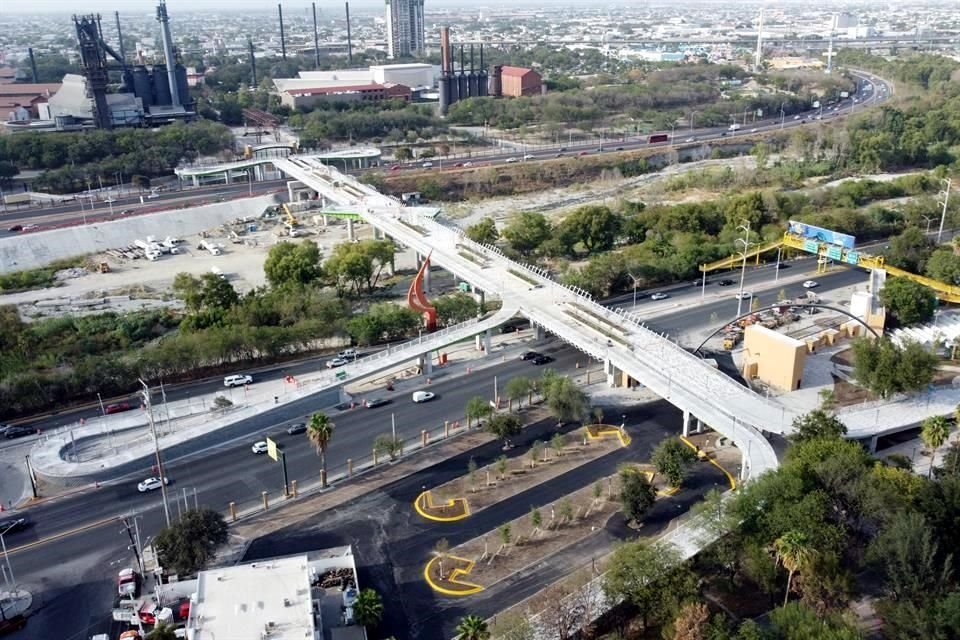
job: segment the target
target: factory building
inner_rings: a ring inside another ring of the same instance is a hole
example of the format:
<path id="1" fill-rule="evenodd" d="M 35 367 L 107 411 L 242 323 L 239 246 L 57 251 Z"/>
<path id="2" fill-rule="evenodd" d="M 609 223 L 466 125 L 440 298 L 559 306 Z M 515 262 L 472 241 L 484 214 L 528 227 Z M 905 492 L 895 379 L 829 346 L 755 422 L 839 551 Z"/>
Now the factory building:
<path id="1" fill-rule="evenodd" d="M 296 78 L 278 78 L 273 81 L 282 103 L 294 108 L 310 108 L 321 102 L 368 102 L 391 99 L 410 100 L 435 86 L 436 70 L 431 64 L 414 64 L 376 65 L 363 69 L 353 69 L 330 71 L 301 71 Z"/>
<path id="2" fill-rule="evenodd" d="M 347 85 L 293 89 L 280 92 L 281 103 L 293 109 L 311 109 L 322 103 L 341 102 L 345 103 L 368 102 L 375 102 L 392 99 L 401 99 L 409 101 L 411 97 L 411 89 L 404 85 L 393 83 L 370 83 L 359 85 Z"/>
<path id="3" fill-rule="evenodd" d="M 532 69 L 500 65 L 494 67 L 490 80 L 490 95 L 498 97 L 515 97 L 540 95 L 545 92 L 545 86 L 539 73 Z"/>
<path id="4" fill-rule="evenodd" d="M 386 0 L 387 51 L 389 59 L 396 59 L 401 57 L 422 56 L 425 50 L 424 37 L 424 0 Z"/>

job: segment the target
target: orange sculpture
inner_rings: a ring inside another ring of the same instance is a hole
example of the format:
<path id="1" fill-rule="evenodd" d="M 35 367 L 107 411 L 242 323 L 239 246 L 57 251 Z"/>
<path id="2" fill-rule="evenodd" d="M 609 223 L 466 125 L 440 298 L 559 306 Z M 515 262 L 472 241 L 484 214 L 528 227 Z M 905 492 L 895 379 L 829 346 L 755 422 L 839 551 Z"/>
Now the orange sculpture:
<path id="1" fill-rule="evenodd" d="M 430 256 L 428 255 L 424 261 L 418 273 L 412 282 L 407 295 L 407 301 L 410 308 L 423 314 L 425 325 L 427 330 L 432 331 L 436 329 L 437 319 L 437 312 L 435 307 L 429 302 L 423 288 L 423 280 L 430 266 Z"/>

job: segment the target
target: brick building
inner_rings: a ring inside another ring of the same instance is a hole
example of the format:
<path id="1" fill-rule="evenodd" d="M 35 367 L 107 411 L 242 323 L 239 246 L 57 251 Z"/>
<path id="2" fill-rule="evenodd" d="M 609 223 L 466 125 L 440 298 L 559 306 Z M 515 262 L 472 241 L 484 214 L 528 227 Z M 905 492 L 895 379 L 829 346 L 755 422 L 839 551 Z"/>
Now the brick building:
<path id="1" fill-rule="evenodd" d="M 506 96 L 511 97 L 542 95 L 544 87 L 541 75 L 533 69 L 508 66 L 495 66 L 490 77 L 490 87 L 489 94 L 498 97 Z"/>

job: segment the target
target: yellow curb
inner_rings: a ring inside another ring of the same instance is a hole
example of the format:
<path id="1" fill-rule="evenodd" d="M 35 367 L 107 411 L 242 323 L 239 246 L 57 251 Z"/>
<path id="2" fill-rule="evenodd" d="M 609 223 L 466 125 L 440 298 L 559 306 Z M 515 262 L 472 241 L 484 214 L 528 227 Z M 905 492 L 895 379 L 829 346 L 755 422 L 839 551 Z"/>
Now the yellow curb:
<path id="1" fill-rule="evenodd" d="M 586 427 L 586 433 L 589 440 L 596 440 L 601 439 L 607 436 L 613 436 L 619 439 L 623 447 L 627 447 L 631 442 L 630 436 L 623 430 L 618 427 L 611 425 L 589 425 Z M 590 431 L 591 426 L 598 432 L 594 436 Z"/>
<path id="2" fill-rule="evenodd" d="M 430 575 L 430 569 L 432 564 L 440 558 L 436 557 L 432 558 L 425 567 L 424 572 L 424 577 L 429 586 L 434 590 L 444 595 L 457 596 L 465 596 L 474 594 L 484 590 L 484 587 L 476 584 L 457 579 L 461 576 L 469 575 L 475 565 L 474 561 L 451 555 L 446 555 L 447 559 L 452 559 L 466 564 L 466 569 L 454 568 L 448 579 L 449 582 L 467 587 L 467 589 L 458 591 L 450 590 L 440 586 L 434 583 Z"/>
<path id="3" fill-rule="evenodd" d="M 470 516 L 469 504 L 465 498 L 454 498 L 447 501 L 445 505 L 434 505 L 432 498 L 432 494 L 429 490 L 418 495 L 414 502 L 414 507 L 417 513 L 426 519 L 439 522 L 455 522 L 466 518 Z M 429 514 L 422 509 L 420 505 L 422 500 L 425 500 L 430 509 L 435 509 L 439 506 L 453 507 L 458 502 L 463 502 L 464 513 L 460 515 L 447 517 Z"/>
<path id="4" fill-rule="evenodd" d="M 111 523 L 119 519 L 118 517 L 113 517 L 102 520 L 71 530 L 64 532 L 39 540 L 9 549 L 8 553 L 13 553 L 30 549 L 36 547 L 95 528 Z"/>
<path id="5" fill-rule="evenodd" d="M 734 477 L 722 466 L 713 458 L 701 450 L 684 436 L 680 436 L 680 440 L 696 451 L 694 452 L 702 453 L 710 463 L 722 471 L 727 478 L 732 490 L 737 490 L 737 483 Z"/>
<path id="6" fill-rule="evenodd" d="M 634 464 L 629 466 L 634 472 L 642 474 L 646 477 L 648 483 L 652 485 L 655 472 L 641 468 L 641 464 Z M 672 487 L 665 490 L 656 490 L 656 495 L 664 497 L 674 496 L 680 489 L 680 487 Z"/>

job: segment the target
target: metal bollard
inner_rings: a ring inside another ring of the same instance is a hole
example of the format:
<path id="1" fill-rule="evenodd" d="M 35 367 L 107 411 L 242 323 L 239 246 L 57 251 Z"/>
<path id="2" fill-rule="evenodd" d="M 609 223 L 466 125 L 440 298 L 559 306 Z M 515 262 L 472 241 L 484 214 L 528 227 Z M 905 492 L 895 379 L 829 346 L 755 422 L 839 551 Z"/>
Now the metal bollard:
<path id="1" fill-rule="evenodd" d="M 348 477 L 352 477 L 353 473 L 353 466 L 352 459 L 348 458 L 347 461 L 347 469 Z"/>
<path id="2" fill-rule="evenodd" d="M 297 498 L 298 494 L 297 480 L 292 480 L 291 483 L 291 493 L 293 498 Z"/>
<path id="3" fill-rule="evenodd" d="M 421 433 L 421 447 L 426 447 L 428 440 L 428 433 L 426 430 L 422 430 Z"/>
<path id="4" fill-rule="evenodd" d="M 236 505 L 235 502 L 230 502 L 229 504 L 229 508 L 231 516 L 231 520 L 236 523 L 237 517 Z"/>
<path id="5" fill-rule="evenodd" d="M 263 509 L 266 510 L 268 509 L 268 492 L 266 491 L 262 491 L 262 497 Z"/>

